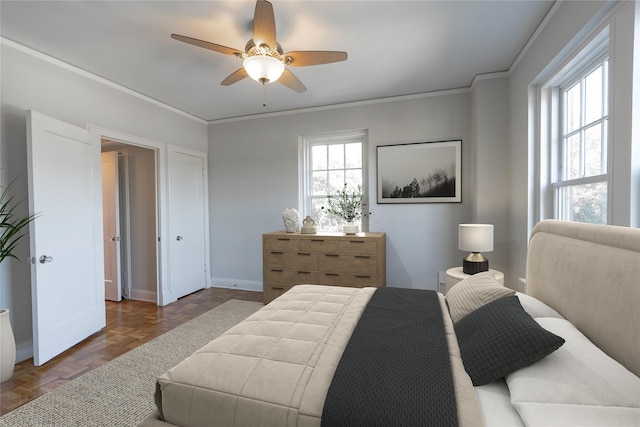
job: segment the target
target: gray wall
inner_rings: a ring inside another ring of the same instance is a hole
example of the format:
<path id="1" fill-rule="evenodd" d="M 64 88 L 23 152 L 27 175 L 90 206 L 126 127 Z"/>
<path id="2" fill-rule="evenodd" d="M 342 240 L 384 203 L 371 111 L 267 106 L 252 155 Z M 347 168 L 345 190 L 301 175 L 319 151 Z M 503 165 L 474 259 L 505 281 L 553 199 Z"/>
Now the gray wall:
<path id="1" fill-rule="evenodd" d="M 207 127 L 204 122 L 187 117 L 136 96 L 128 94 L 44 59 L 42 55 L 32 55 L 4 44 L 0 45 L 1 65 L 1 93 L 2 97 L 0 157 L 1 181 L 3 185 L 16 176 L 23 177 L 15 188 L 18 199 L 27 200 L 26 159 L 26 110 L 33 110 L 84 128 L 88 124 L 165 143 L 181 146 L 204 152 L 207 148 Z M 0 307 L 10 309 L 13 328 L 18 350 L 18 358 L 23 357 L 22 350 L 30 351 L 32 333 L 31 312 L 30 270 L 26 260 L 28 256 L 28 241 L 24 238 L 19 251 L 22 262 L 8 261 L 0 264 Z"/>
<path id="2" fill-rule="evenodd" d="M 509 178 L 508 158 L 509 154 L 508 125 L 509 119 L 508 96 L 508 78 L 504 77 L 478 78 L 472 91 L 472 133 L 474 141 L 473 161 L 471 167 L 473 204 L 470 221 L 476 223 L 488 223 L 494 225 L 494 251 L 484 255 L 489 259 L 490 267 L 503 272 L 508 279 L 509 271 L 509 195 L 505 185 Z M 513 285 L 510 281 L 506 279 L 506 284 Z"/>
<path id="3" fill-rule="evenodd" d="M 130 245 L 131 275 L 129 279 L 131 288 L 131 298 L 155 302 L 157 298 L 156 227 L 156 203 L 155 156 L 153 151 L 145 148 L 131 146 L 126 149 L 128 160 L 130 223 Z"/>
<path id="4" fill-rule="evenodd" d="M 0 161 L 3 182 L 26 171 L 25 110 L 32 109 L 82 127 L 90 124 L 201 151 L 209 151 L 209 184 L 212 284 L 259 290 L 262 281 L 261 234 L 282 228 L 281 213 L 287 207 L 298 207 L 298 136 L 357 128 L 369 130 L 368 183 L 371 195 L 376 191 L 375 153 L 377 145 L 462 138 L 462 204 L 372 205 L 371 230 L 387 232 L 387 283 L 392 286 L 436 289 L 437 272 L 460 264 L 464 254 L 457 250 L 457 224 L 465 221 L 490 222 L 496 224 L 495 251 L 488 255 L 492 267 L 505 272 L 508 286 L 518 287 L 518 277 L 524 277 L 528 232 L 538 218 L 530 213 L 534 195 L 529 103 L 530 86 L 563 53 L 579 42 L 591 24 L 602 19 L 602 8 L 614 4 L 604 1 L 558 2 L 556 12 L 507 74 L 478 79 L 472 89 L 403 99 L 217 123 L 207 125 L 122 92 L 2 44 L 2 101 Z M 639 101 L 630 94 L 640 86 L 638 74 L 633 74 L 633 61 L 640 62 L 640 43 L 634 41 L 634 18 L 640 22 L 640 4 L 628 1 L 613 14 L 615 88 L 614 194 L 615 224 L 639 226 L 640 160 L 639 125 L 632 129 L 632 117 L 640 117 Z M 17 343 L 31 339 L 31 321 L 28 265 L 9 262 L 0 267 L 2 283 L 0 306 L 11 309 Z M 17 187 L 26 200 L 26 179 Z"/>
<path id="5" fill-rule="evenodd" d="M 280 214 L 286 207 L 298 207 L 298 136 L 352 129 L 367 129 L 369 133 L 369 191 L 374 196 L 376 187 L 375 162 L 375 145 L 420 141 L 461 138 L 463 142 L 463 200 L 461 204 L 407 205 L 373 205 L 369 230 L 386 232 L 388 236 L 387 263 L 387 283 L 391 286 L 435 289 L 437 272 L 460 264 L 464 254 L 457 250 L 457 224 L 461 222 L 486 222 L 495 224 L 495 251 L 488 255 L 491 266 L 504 272 L 507 286 L 524 290 L 519 278 L 524 277 L 529 232 L 535 223 L 546 216 L 534 212 L 536 169 L 530 95 L 534 81 L 556 66 L 561 56 L 577 46 L 592 29 L 606 18 L 612 22 L 612 66 L 615 82 L 612 127 L 614 136 L 612 153 L 613 207 L 612 224 L 640 226 L 640 125 L 632 129 L 632 117 L 640 117 L 639 101 L 632 98 L 632 88 L 640 86 L 639 73 L 633 74 L 633 61 L 640 62 L 639 43 L 634 43 L 634 19 L 640 22 L 640 5 L 636 2 L 577 1 L 558 3 L 542 29 L 535 36 L 509 72 L 478 78 L 469 92 L 435 94 L 418 98 L 329 109 L 210 124 L 209 140 L 212 284 L 258 289 L 261 282 L 261 257 L 260 234 L 282 228 Z"/>
<path id="6" fill-rule="evenodd" d="M 260 289 L 262 280 L 262 261 L 261 234 L 283 228 L 281 216 L 285 208 L 298 206 L 298 167 L 299 137 L 318 133 L 367 128 L 369 137 L 368 156 L 368 180 L 371 216 L 369 230 L 387 232 L 387 286 L 436 289 L 438 272 L 460 264 L 464 254 L 457 250 L 457 225 L 472 220 L 472 190 L 473 139 L 471 132 L 471 91 L 458 91 L 439 95 L 298 113 L 212 124 L 209 128 L 209 175 L 213 285 L 236 286 L 251 289 Z M 447 140 L 462 139 L 462 203 L 379 205 L 375 203 L 376 181 L 376 146 L 407 142 Z M 506 212 L 507 207 L 504 203 L 495 208 Z M 500 249 L 505 252 L 499 256 L 506 260 L 506 249 Z M 500 144 L 506 141 L 491 142 Z"/>
<path id="7" fill-rule="evenodd" d="M 612 164 L 610 171 L 612 175 L 613 211 L 611 222 L 617 225 L 640 227 L 637 208 L 640 203 L 638 188 L 640 181 L 640 135 L 636 127 L 636 134 L 632 135 L 632 114 L 640 115 L 636 98 L 635 113 L 632 107 L 632 96 L 634 84 L 633 60 L 640 60 L 640 40 L 634 45 L 634 18 L 640 26 L 640 4 L 636 2 L 574 1 L 558 3 L 555 13 L 510 74 L 508 91 L 509 119 L 509 213 L 510 283 L 517 283 L 517 278 L 525 277 L 525 266 L 529 232 L 536 222 L 548 215 L 534 211 L 535 201 L 536 160 L 534 146 L 536 134 L 532 128 L 534 117 L 530 112 L 530 99 L 533 95 L 533 83 L 547 75 L 563 60 L 566 54 L 577 47 L 597 24 L 605 20 L 611 22 L 611 71 L 614 75 L 613 86 L 609 89 L 613 94 L 613 102 L 611 106 Z M 637 98 L 640 74 L 635 70 L 635 89 Z"/>
<path id="8" fill-rule="evenodd" d="M 25 111 L 31 109 L 83 128 L 89 124 L 151 139 L 160 142 L 173 144 L 205 152 L 207 145 L 207 129 L 204 122 L 195 120 L 121 91 L 37 57 L 15 49 L 5 44 L 0 45 L 2 58 L 1 69 L 2 109 L 25 117 Z"/>

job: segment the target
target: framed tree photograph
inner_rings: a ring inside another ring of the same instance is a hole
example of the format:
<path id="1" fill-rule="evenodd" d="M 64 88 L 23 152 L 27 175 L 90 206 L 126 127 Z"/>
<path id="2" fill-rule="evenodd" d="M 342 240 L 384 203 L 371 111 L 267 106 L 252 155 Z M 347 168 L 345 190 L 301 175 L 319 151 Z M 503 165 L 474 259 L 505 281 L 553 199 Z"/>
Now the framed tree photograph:
<path id="1" fill-rule="evenodd" d="M 392 145 L 382 145 L 377 147 L 377 200 L 378 204 L 401 203 L 454 203 L 461 202 L 461 140 L 408 143 Z"/>

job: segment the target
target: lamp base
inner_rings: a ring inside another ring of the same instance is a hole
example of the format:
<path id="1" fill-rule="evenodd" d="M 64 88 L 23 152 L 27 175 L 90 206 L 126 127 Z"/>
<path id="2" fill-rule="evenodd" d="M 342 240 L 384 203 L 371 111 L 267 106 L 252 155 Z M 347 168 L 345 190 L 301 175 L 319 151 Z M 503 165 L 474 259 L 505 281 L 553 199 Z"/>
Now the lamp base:
<path id="1" fill-rule="evenodd" d="M 489 264 L 488 260 L 481 254 L 477 252 L 471 252 L 463 261 L 463 273 L 472 275 L 489 270 Z"/>

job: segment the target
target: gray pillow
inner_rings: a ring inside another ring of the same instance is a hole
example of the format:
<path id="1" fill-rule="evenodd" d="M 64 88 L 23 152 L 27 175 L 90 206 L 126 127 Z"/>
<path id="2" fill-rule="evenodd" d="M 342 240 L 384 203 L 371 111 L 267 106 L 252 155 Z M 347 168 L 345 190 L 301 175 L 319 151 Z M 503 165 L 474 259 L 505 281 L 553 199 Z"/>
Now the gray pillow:
<path id="1" fill-rule="evenodd" d="M 530 365 L 540 360 L 557 349 L 564 343 L 564 339 L 542 328 L 530 315 L 525 312 L 516 296 L 497 299 L 466 316 L 454 325 L 464 366 L 474 385 L 481 385 L 493 382 L 519 369 Z"/>

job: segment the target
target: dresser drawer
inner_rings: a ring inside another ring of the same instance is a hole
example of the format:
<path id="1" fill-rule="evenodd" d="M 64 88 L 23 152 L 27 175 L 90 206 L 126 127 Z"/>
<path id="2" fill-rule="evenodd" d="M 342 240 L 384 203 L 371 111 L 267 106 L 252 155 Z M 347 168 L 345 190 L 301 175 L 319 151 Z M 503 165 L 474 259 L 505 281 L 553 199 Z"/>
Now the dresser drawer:
<path id="1" fill-rule="evenodd" d="M 319 271 L 323 271 L 337 273 L 346 273 L 372 275 L 377 275 L 378 265 L 378 260 L 376 256 L 372 255 L 335 254 L 321 254 L 319 257 Z"/>
<path id="2" fill-rule="evenodd" d="M 359 233 L 355 235 L 346 235 L 342 233 L 326 233 L 308 234 L 279 232 L 263 234 L 263 278 L 264 303 L 268 303 L 298 284 L 315 284 L 357 287 L 384 287 L 386 279 L 386 238 L 384 233 Z"/>
<path id="3" fill-rule="evenodd" d="M 264 281 L 272 285 L 285 286 L 291 286 L 297 284 L 313 284 L 318 283 L 318 275 L 317 271 L 287 270 L 284 269 L 268 268 L 265 273 Z"/>
<path id="4" fill-rule="evenodd" d="M 321 273 L 319 275 L 319 284 L 324 285 L 349 286 L 350 287 L 378 287 L 378 280 L 377 275 L 356 274 L 340 273 Z"/>
<path id="5" fill-rule="evenodd" d="M 320 237 L 317 238 L 301 239 L 300 244 L 300 251 L 323 252 L 336 252 L 336 239 L 327 239 Z"/>
<path id="6" fill-rule="evenodd" d="M 318 255 L 313 253 L 305 252 L 268 251 L 265 255 L 266 268 L 279 268 L 291 270 L 299 270 L 312 271 L 318 269 Z"/>
<path id="7" fill-rule="evenodd" d="M 377 242 L 370 240 L 366 240 L 354 238 L 354 239 L 345 240 L 341 240 L 337 242 L 337 252 L 342 253 L 365 254 L 370 254 L 375 255 L 377 252 Z"/>
<path id="8" fill-rule="evenodd" d="M 272 301 L 276 298 L 288 291 L 292 286 L 269 285 L 265 284 L 263 290 L 263 300 L 265 304 L 267 304 Z"/>
<path id="9" fill-rule="evenodd" d="M 299 251 L 299 239 L 288 237 L 274 237 L 264 238 L 264 249 L 269 250 L 292 251 Z"/>

